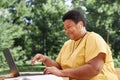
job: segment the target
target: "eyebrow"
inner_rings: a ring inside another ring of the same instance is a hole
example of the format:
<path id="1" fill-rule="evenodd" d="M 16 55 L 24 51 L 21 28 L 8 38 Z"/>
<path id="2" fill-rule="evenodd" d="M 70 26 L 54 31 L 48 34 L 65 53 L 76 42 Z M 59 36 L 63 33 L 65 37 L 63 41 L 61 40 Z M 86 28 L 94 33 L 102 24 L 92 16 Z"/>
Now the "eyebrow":
<path id="1" fill-rule="evenodd" d="M 65 25 L 67 26 L 71 26 L 71 24 L 69 23 L 67 24 Z"/>

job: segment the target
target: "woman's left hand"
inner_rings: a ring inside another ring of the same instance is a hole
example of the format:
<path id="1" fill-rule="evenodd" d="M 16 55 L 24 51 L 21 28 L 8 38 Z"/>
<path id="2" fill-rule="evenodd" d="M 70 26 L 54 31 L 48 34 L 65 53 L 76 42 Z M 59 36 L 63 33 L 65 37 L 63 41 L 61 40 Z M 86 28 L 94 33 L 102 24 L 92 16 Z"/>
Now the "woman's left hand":
<path id="1" fill-rule="evenodd" d="M 46 67 L 45 71 L 44 69 L 44 74 L 52 74 L 58 76 L 62 76 L 62 70 L 59 69 L 53 66 L 54 67 Z"/>

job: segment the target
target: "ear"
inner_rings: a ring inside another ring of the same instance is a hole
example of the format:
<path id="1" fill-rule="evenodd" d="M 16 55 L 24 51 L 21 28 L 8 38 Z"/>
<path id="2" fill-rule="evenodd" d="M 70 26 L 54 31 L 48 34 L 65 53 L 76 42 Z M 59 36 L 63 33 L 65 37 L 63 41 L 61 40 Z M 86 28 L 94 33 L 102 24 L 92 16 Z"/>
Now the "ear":
<path id="1" fill-rule="evenodd" d="M 79 23 L 82 27 L 84 25 L 82 21 L 79 21 Z"/>
<path id="2" fill-rule="evenodd" d="M 83 22 L 81 21 L 79 21 L 77 25 L 80 27 L 83 27 Z"/>

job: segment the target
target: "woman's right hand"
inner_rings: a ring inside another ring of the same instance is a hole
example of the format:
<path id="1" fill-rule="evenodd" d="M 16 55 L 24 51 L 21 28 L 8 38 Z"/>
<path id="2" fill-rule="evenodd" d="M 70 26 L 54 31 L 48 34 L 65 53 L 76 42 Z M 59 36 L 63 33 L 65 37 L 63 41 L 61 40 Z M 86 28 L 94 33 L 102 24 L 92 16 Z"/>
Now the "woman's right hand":
<path id="1" fill-rule="evenodd" d="M 47 56 L 45 56 L 41 54 L 36 54 L 33 58 L 32 56 L 31 63 L 33 66 L 36 61 L 41 62 L 43 62 L 44 63 L 46 59 Z"/>

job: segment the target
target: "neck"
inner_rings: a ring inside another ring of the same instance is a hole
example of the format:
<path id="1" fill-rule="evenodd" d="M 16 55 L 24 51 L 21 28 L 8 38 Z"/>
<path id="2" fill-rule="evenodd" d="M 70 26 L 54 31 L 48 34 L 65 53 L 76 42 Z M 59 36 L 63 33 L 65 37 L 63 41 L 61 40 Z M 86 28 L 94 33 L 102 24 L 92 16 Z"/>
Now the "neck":
<path id="1" fill-rule="evenodd" d="M 81 34 L 81 38 L 82 38 L 86 35 L 87 31 L 86 30 Z"/>
<path id="2" fill-rule="evenodd" d="M 81 31 L 79 35 L 81 35 L 74 41 L 76 41 L 83 38 L 87 33 L 86 29 L 82 30 L 84 31 Z"/>

